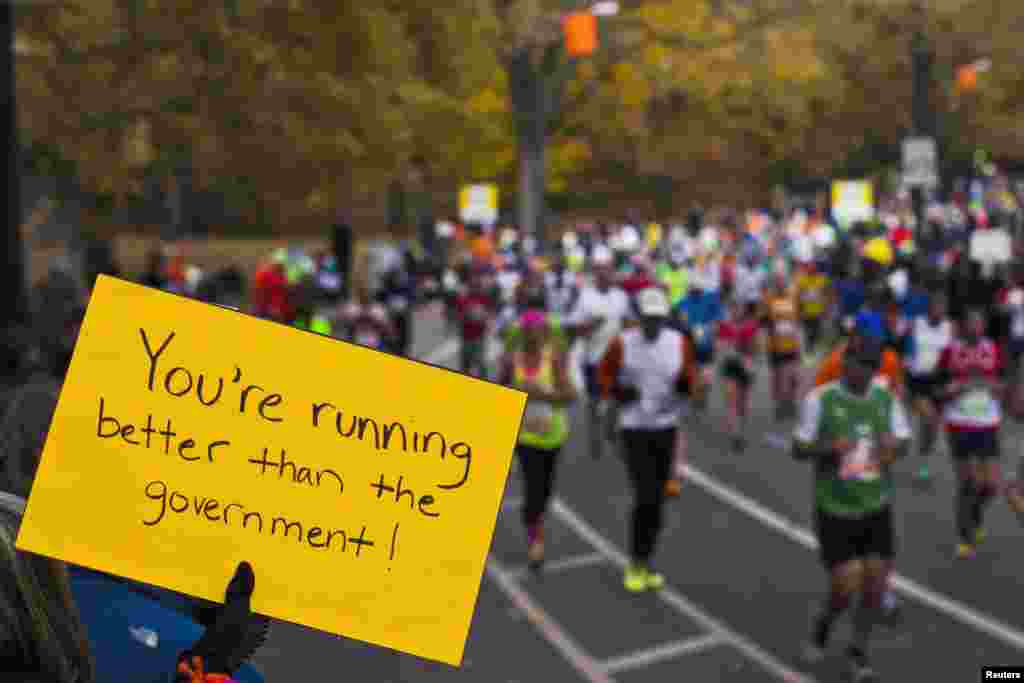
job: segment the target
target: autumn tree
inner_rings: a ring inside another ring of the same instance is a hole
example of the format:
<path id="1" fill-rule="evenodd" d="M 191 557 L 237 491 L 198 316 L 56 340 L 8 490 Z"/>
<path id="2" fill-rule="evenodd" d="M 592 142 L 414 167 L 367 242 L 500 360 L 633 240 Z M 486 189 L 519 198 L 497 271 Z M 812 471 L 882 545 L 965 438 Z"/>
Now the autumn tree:
<path id="1" fill-rule="evenodd" d="M 277 226 L 294 226 L 308 216 L 322 217 L 357 196 L 373 198 L 394 166 L 417 150 L 441 160 L 452 156 L 445 142 L 489 135 L 490 122 L 480 123 L 463 101 L 493 74 L 493 33 L 472 0 L 455 0 L 442 7 L 423 1 L 392 3 L 232 0 L 202 4 L 188 0 L 81 0 L 67 3 L 25 5 L 18 20 L 19 37 L 32 48 L 17 66 L 24 136 L 30 143 L 44 142 L 70 160 L 86 188 L 121 198 L 142 191 L 146 177 L 167 178 L 178 165 L 191 167 L 197 187 L 216 188 L 232 183 L 249 188 L 243 204 L 248 221 L 269 214 Z"/>

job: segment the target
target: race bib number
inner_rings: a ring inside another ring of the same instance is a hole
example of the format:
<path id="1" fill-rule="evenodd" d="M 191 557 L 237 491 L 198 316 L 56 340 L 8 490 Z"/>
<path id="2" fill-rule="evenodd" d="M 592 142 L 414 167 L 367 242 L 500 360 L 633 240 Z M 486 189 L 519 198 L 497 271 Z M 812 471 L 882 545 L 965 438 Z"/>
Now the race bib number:
<path id="1" fill-rule="evenodd" d="M 845 456 L 841 465 L 839 475 L 840 479 L 847 481 L 874 481 L 880 479 L 880 469 L 879 464 L 873 456 L 872 440 L 868 438 L 862 438 L 857 441 L 855 448 Z"/>
<path id="2" fill-rule="evenodd" d="M 552 406 L 548 403 L 532 401 L 528 401 L 526 409 L 524 413 L 523 426 L 524 430 L 530 433 L 537 434 L 546 434 L 552 429 L 554 417 L 554 412 Z"/>
<path id="3" fill-rule="evenodd" d="M 980 420 L 994 417 L 996 412 L 996 403 L 990 392 L 986 390 L 975 390 L 966 394 L 959 403 L 960 412 L 966 417 Z"/>

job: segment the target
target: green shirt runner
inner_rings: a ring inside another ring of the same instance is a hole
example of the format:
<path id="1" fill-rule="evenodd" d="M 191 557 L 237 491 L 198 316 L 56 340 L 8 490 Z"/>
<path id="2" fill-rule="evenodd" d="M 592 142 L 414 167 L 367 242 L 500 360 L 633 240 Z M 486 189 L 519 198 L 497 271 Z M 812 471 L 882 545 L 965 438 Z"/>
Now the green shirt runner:
<path id="1" fill-rule="evenodd" d="M 883 466 L 874 458 L 874 447 L 881 436 L 887 433 L 900 440 L 911 439 L 911 429 L 906 412 L 899 400 L 882 385 L 873 382 L 864 396 L 856 396 L 837 381 L 815 388 L 804 400 L 802 414 L 793 436 L 797 444 L 808 448 L 830 444 L 839 439 L 848 439 L 855 447 L 841 462 L 817 461 L 815 471 L 815 504 L 818 509 L 835 516 L 847 518 L 863 518 L 882 510 L 889 502 L 893 487 L 890 468 Z"/>

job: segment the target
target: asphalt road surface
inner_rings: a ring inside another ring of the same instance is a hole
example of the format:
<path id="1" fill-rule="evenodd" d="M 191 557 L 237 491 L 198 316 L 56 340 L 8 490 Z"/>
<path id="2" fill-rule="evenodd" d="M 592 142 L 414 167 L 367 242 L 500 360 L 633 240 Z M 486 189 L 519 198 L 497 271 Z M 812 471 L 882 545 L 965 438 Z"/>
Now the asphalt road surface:
<path id="1" fill-rule="evenodd" d="M 458 669 L 286 624 L 276 624 L 256 663 L 271 683 L 313 676 L 330 680 L 386 683 L 452 681 L 491 683 L 558 682 L 623 683 L 844 680 L 841 651 L 850 634 L 848 623 L 838 627 L 830 656 L 811 668 L 800 663 L 800 648 L 826 584 L 810 528 L 811 475 L 807 466 L 791 461 L 784 446 L 788 431 L 772 424 L 767 369 L 762 367 L 754 399 L 748 450 L 740 456 L 728 453 L 720 387 L 712 395 L 709 415 L 688 422 L 690 472 L 681 498 L 671 501 L 656 563 L 669 582 L 665 591 L 637 596 L 626 594 L 621 583 L 631 497 L 623 464 L 612 452 L 595 461 L 586 450 L 585 424 L 575 419 L 573 439 L 563 452 L 558 472 L 555 500 L 547 522 L 548 568 L 539 578 L 525 571 L 525 537 L 519 519 L 520 472 L 513 467 L 495 534 L 462 668 Z M 895 510 L 898 527 L 897 590 L 904 603 L 904 623 L 877 632 L 873 647 L 874 663 L 884 681 L 979 681 L 981 666 L 1024 664 L 1024 615 L 1020 608 L 1024 587 L 1024 531 L 1001 498 L 988 514 L 988 539 L 973 561 L 954 560 L 953 471 L 943 450 L 933 460 L 933 485 L 923 488 L 912 480 L 917 460 L 902 465 Z M 422 313 L 417 318 L 414 352 L 419 358 L 451 367 L 457 350 L 436 314 Z M 1015 467 L 1020 430 L 1013 427 L 1004 464 Z"/>

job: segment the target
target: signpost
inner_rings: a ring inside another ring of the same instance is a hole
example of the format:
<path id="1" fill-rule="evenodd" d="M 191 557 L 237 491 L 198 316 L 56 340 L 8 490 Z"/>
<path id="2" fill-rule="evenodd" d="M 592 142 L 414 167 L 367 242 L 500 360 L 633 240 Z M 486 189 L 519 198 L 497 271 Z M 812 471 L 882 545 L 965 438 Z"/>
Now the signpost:
<path id="1" fill-rule="evenodd" d="M 498 222 L 498 187 L 492 183 L 483 185 L 473 185 L 463 187 L 459 194 L 460 220 L 465 224 L 478 223 L 490 228 Z"/>
<path id="2" fill-rule="evenodd" d="M 936 140 L 930 137 L 911 137 L 903 140 L 903 181 L 905 186 L 912 187 L 933 189 L 939 187 L 938 156 L 938 150 Z"/>
<path id="3" fill-rule="evenodd" d="M 834 219 L 844 230 L 849 228 L 854 223 L 860 221 L 868 221 L 874 218 L 875 214 L 873 186 L 870 181 L 858 180 L 843 180 L 832 182 L 832 215 Z"/>

